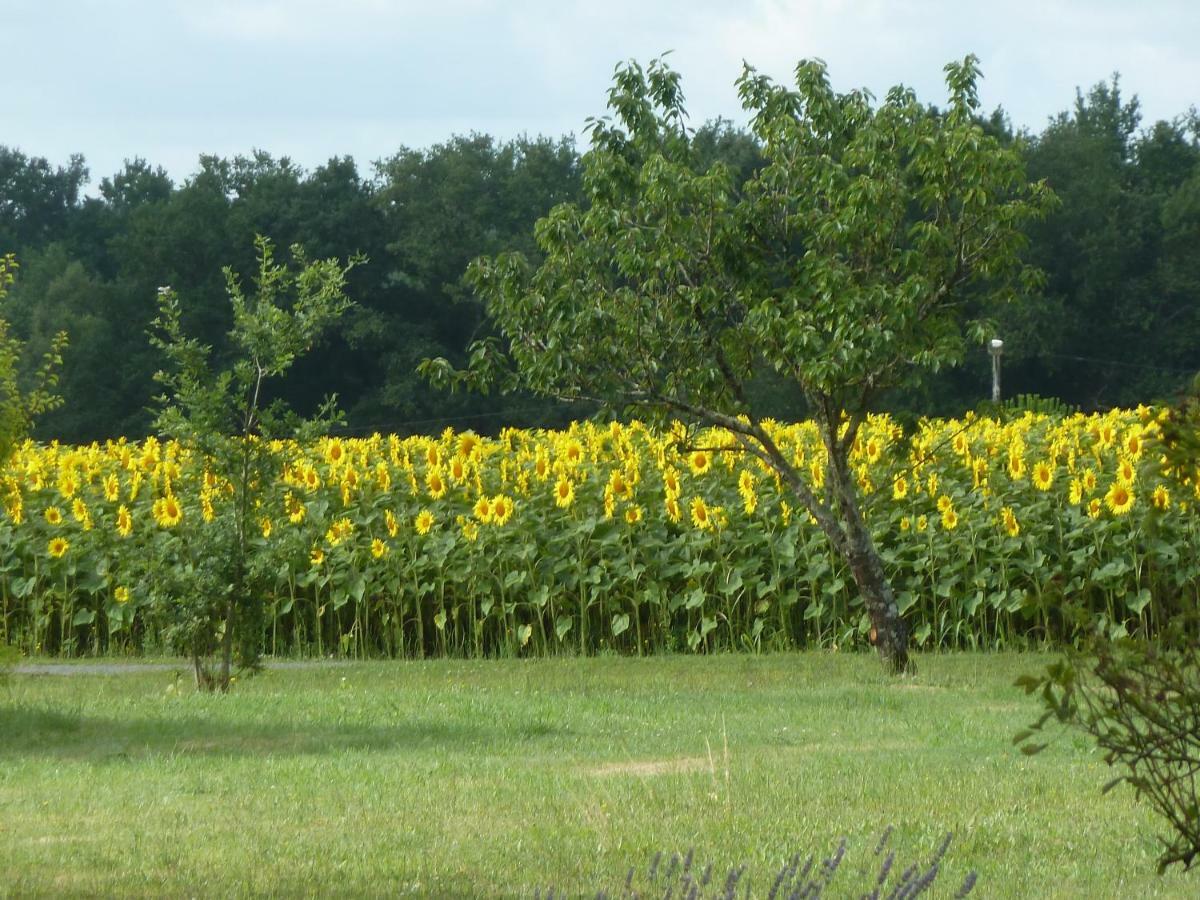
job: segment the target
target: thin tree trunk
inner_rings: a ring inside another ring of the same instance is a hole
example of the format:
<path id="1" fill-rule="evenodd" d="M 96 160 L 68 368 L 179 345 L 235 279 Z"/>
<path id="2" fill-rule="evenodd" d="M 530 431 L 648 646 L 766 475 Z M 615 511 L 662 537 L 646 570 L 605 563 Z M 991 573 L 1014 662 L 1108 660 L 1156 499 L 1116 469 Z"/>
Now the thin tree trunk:
<path id="1" fill-rule="evenodd" d="M 893 674 L 911 672 L 913 668 L 908 655 L 908 628 L 899 612 L 891 586 L 884 572 L 882 561 L 868 531 L 864 528 L 851 529 L 847 549 L 847 560 L 872 625 L 872 640 L 885 667 Z"/>
<path id="2" fill-rule="evenodd" d="M 234 630 L 235 624 L 234 619 L 236 610 L 235 603 L 235 596 L 232 591 L 227 602 L 224 633 L 222 637 L 222 652 L 220 673 L 218 687 L 223 692 L 229 691 L 230 686 Z"/>
<path id="3" fill-rule="evenodd" d="M 884 571 L 883 563 L 862 513 L 858 498 L 857 486 L 845 460 L 831 454 L 830 463 L 827 467 L 827 490 L 833 491 L 840 513 L 840 539 L 832 542 L 849 566 L 871 624 L 871 638 L 886 669 L 893 674 L 909 673 L 913 668 L 908 657 L 908 629 L 899 612 L 891 586 Z"/>

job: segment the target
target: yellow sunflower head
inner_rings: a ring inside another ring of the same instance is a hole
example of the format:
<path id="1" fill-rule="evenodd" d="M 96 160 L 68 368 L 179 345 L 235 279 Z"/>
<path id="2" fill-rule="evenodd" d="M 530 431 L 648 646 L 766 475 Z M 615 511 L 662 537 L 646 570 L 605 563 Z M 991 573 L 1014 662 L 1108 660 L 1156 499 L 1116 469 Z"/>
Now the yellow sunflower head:
<path id="1" fill-rule="evenodd" d="M 1114 482 L 1105 496 L 1105 504 L 1114 515 L 1123 515 L 1129 512 L 1134 504 L 1134 495 L 1130 487 L 1118 480 Z"/>

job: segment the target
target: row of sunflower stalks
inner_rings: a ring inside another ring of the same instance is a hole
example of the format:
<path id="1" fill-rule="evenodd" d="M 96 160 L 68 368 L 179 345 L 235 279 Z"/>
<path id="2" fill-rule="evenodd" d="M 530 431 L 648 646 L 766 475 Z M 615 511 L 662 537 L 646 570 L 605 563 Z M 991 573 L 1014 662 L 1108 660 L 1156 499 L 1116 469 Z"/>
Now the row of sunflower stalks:
<path id="1" fill-rule="evenodd" d="M 253 559 L 256 586 L 269 600 L 265 639 L 268 653 L 412 656 L 742 650 L 863 644 L 869 627 L 851 580 L 807 512 L 798 510 L 773 473 L 720 432 L 690 433 L 680 425 L 662 433 L 634 423 L 576 424 L 563 431 L 506 430 L 495 440 L 449 430 L 438 436 L 330 438 L 308 447 L 277 443 L 278 478 L 259 489 Z M 1097 626 L 1112 634 L 1155 630 L 1183 604 L 1196 603 L 1200 549 L 1195 512 L 1200 496 L 1196 473 L 1164 473 L 1156 450 L 1157 413 L 1141 408 L 1090 416 L 925 420 L 908 434 L 886 415 L 869 418 L 851 454 L 864 508 L 915 641 L 924 647 L 989 648 L 1068 641 Z M 177 445 L 152 440 L 73 446 L 27 444 L 14 456 L 0 484 L 0 638 L 32 652 L 72 654 L 166 650 L 171 603 L 162 568 L 203 529 L 219 528 L 231 489 Z M 820 494 L 826 455 L 813 424 L 768 423 L 774 439 Z"/>

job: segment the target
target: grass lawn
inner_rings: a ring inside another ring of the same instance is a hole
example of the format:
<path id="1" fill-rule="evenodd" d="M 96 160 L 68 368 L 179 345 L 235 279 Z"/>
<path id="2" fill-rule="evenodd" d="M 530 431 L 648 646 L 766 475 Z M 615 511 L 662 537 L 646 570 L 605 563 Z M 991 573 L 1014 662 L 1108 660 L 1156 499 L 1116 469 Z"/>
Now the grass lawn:
<path id="1" fill-rule="evenodd" d="M 1155 876 L 1156 822 L 1126 787 L 1101 795 L 1110 771 L 1086 739 L 1067 733 L 1039 757 L 1025 758 L 1011 746 L 1010 736 L 1037 716 L 1037 705 L 1010 685 L 1017 675 L 1042 666 L 1038 655 L 923 656 L 917 678 L 889 681 L 872 656 L 823 654 L 798 655 L 367 663 L 278 670 L 238 683 L 230 696 L 198 695 L 167 671 L 115 675 L 15 676 L 0 692 L 0 896 L 132 895 L 137 896 L 352 895 L 527 896 L 552 886 L 577 897 L 620 888 L 630 865 L 645 869 L 656 851 L 694 851 L 720 873 L 743 862 L 754 896 L 765 896 L 778 867 L 795 852 L 827 855 L 844 835 L 850 848 L 831 895 L 861 894 L 878 835 L 890 823 L 899 866 L 926 861 L 947 830 L 955 834 L 934 896 L 950 897 L 970 868 L 979 871 L 978 897 L 1135 897 L 1200 896 L 1200 874 Z"/>

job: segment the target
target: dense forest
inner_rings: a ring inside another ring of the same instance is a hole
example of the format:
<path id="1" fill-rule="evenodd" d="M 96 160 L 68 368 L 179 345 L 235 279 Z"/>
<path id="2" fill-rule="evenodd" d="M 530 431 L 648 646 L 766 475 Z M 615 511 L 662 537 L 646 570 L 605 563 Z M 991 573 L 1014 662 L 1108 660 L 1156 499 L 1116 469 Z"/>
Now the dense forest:
<path id="1" fill-rule="evenodd" d="M 489 325 L 462 277 L 471 258 L 512 248 L 534 254 L 533 223 L 559 201 L 580 200 L 579 149 L 571 138 L 500 141 L 474 133 L 422 150 L 404 148 L 363 172 L 352 158 L 338 158 L 310 171 L 262 151 L 232 159 L 202 156 L 196 173 L 181 184 L 141 158 L 99 182 L 95 197 L 85 193 L 90 174 L 81 155 L 61 165 L 0 145 L 0 251 L 14 251 L 21 265 L 2 312 L 27 344 L 30 370 L 60 328 L 71 335 L 60 387 L 66 403 L 42 419 L 38 436 L 72 442 L 147 434 L 156 387 L 152 376 L 161 363 L 147 339 L 158 287 L 169 283 L 181 296 L 189 329 L 219 349 L 229 324 L 222 265 L 251 276 L 256 233 L 283 245 L 300 244 L 310 258 L 366 253 L 370 263 L 353 270 L 347 292 L 358 302 L 330 340 L 300 365 L 286 386 L 288 401 L 305 410 L 335 392 L 346 412 L 349 433 L 437 431 L 448 425 L 488 432 L 504 425 L 556 425 L 587 412 L 520 396 L 446 395 L 427 386 L 413 370 L 422 358 L 441 355 L 460 361 L 465 347 Z M 1116 77 L 1082 94 L 1038 134 L 1014 134 L 1000 110 L 981 124 L 1023 148 L 1030 177 L 1046 179 L 1061 201 L 1056 212 L 1030 230 L 1027 254 L 1046 277 L 1021 304 L 986 312 L 1005 341 L 1004 394 L 1032 393 L 1089 411 L 1172 397 L 1200 366 L 1200 119 L 1194 109 L 1170 122 L 1142 123 L 1136 99 L 1124 100 Z M 959 367 L 928 382 L 920 393 L 888 398 L 890 410 L 903 414 L 956 414 L 975 406 L 990 393 L 990 361 L 982 346 Z M 718 120 L 700 127 L 697 166 L 719 159 L 747 174 L 759 163 L 752 137 Z M 800 401 L 764 383 L 783 417 L 803 415 Z"/>

